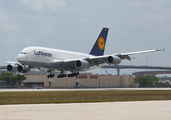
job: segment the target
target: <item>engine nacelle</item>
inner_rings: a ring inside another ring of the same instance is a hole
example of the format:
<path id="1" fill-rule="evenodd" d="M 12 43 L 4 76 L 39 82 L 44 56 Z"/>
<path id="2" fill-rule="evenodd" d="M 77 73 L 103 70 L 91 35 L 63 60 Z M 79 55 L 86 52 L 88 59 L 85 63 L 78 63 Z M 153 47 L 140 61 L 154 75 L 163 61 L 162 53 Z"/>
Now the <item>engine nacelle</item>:
<path id="1" fill-rule="evenodd" d="M 77 62 L 76 60 L 74 64 L 77 69 L 82 69 L 89 68 L 89 62 L 88 62 L 84 60 L 77 60 Z"/>
<path id="2" fill-rule="evenodd" d="M 7 64 L 7 69 L 9 72 L 13 72 L 17 71 L 17 65 L 13 64 L 9 64 L 8 66 Z"/>
<path id="3" fill-rule="evenodd" d="M 30 68 L 31 67 L 27 66 L 18 65 L 17 70 L 18 72 L 22 73 L 26 73 L 30 72 Z"/>
<path id="4" fill-rule="evenodd" d="M 109 64 L 120 64 L 121 63 L 121 59 L 119 57 L 115 56 L 108 56 L 107 60 L 105 61 Z"/>

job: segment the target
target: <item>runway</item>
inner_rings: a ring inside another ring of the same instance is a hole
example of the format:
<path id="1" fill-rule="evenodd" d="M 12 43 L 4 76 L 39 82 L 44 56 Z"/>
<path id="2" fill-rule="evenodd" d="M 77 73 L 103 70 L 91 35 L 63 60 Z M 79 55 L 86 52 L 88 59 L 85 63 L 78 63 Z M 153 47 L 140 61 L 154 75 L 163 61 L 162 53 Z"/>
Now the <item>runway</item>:
<path id="1" fill-rule="evenodd" d="M 166 120 L 170 120 L 171 118 L 171 109 L 170 104 L 171 106 L 171 101 L 139 101 L 135 102 L 115 102 L 93 103 L 81 103 L 59 104 L 41 104 L 13 105 L 1 105 L 0 108 L 0 116 L 1 120 L 53 120 L 57 120 L 55 119 L 62 120 L 162 120 L 160 119 Z"/>
<path id="2" fill-rule="evenodd" d="M 0 89 L 0 92 L 17 92 L 22 91 L 20 92 L 27 91 L 102 91 L 117 90 L 171 90 L 171 88 L 82 88 L 72 89 L 68 89 L 62 88 L 64 89 Z"/>

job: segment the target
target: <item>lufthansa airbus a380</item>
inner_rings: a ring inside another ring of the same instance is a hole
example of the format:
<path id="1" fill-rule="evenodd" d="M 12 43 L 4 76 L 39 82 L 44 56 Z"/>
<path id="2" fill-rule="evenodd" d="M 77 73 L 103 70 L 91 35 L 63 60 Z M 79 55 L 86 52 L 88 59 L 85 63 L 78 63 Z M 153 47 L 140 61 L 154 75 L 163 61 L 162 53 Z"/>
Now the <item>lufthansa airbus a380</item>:
<path id="1" fill-rule="evenodd" d="M 71 72 L 68 76 L 69 77 L 78 76 L 80 71 L 84 71 L 100 67 L 106 64 L 120 64 L 122 59 L 126 59 L 131 60 L 130 55 L 146 53 L 160 51 L 164 51 L 164 49 L 160 49 L 150 50 L 135 52 L 116 54 L 106 55 L 102 55 L 104 54 L 106 39 L 107 41 L 108 28 L 103 28 L 94 45 L 89 54 L 85 54 L 76 52 L 67 51 L 63 50 L 40 47 L 35 46 L 24 48 L 18 56 L 17 59 L 18 62 L 7 62 L 7 70 L 13 72 L 13 71 L 17 71 L 22 73 L 26 73 L 30 71 L 31 68 L 45 68 L 50 74 L 46 77 L 50 78 L 54 77 L 54 71 L 59 71 L 61 75 L 58 75 L 58 78 L 66 77 L 67 75 L 66 72 Z"/>

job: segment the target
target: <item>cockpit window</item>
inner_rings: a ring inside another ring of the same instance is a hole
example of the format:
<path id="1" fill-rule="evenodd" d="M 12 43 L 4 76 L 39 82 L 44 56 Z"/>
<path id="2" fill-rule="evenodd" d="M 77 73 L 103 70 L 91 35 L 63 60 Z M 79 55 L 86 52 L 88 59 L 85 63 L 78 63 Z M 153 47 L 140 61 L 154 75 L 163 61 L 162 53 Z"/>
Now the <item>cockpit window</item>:
<path id="1" fill-rule="evenodd" d="M 19 54 L 28 54 L 26 52 L 22 52 Z"/>

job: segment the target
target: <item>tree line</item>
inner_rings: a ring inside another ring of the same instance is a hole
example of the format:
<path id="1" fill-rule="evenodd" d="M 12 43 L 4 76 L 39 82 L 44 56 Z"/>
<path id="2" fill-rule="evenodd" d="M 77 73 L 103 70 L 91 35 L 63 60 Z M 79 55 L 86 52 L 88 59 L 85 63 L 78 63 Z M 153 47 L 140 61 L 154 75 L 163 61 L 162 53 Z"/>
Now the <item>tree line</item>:
<path id="1" fill-rule="evenodd" d="M 158 78 L 155 76 L 149 75 L 144 76 L 137 77 L 134 79 L 134 83 L 138 83 L 139 85 L 139 87 L 171 87 L 168 82 L 164 83 L 163 82 L 159 82 L 159 78 Z"/>
<path id="2" fill-rule="evenodd" d="M 1 80 L 5 83 L 3 84 L 7 86 L 10 85 L 16 85 L 20 83 L 22 83 L 20 82 L 24 80 L 27 78 L 23 75 L 17 74 L 18 75 L 13 75 L 13 73 L 9 72 L 5 72 L 1 74 L 0 80 Z"/>

